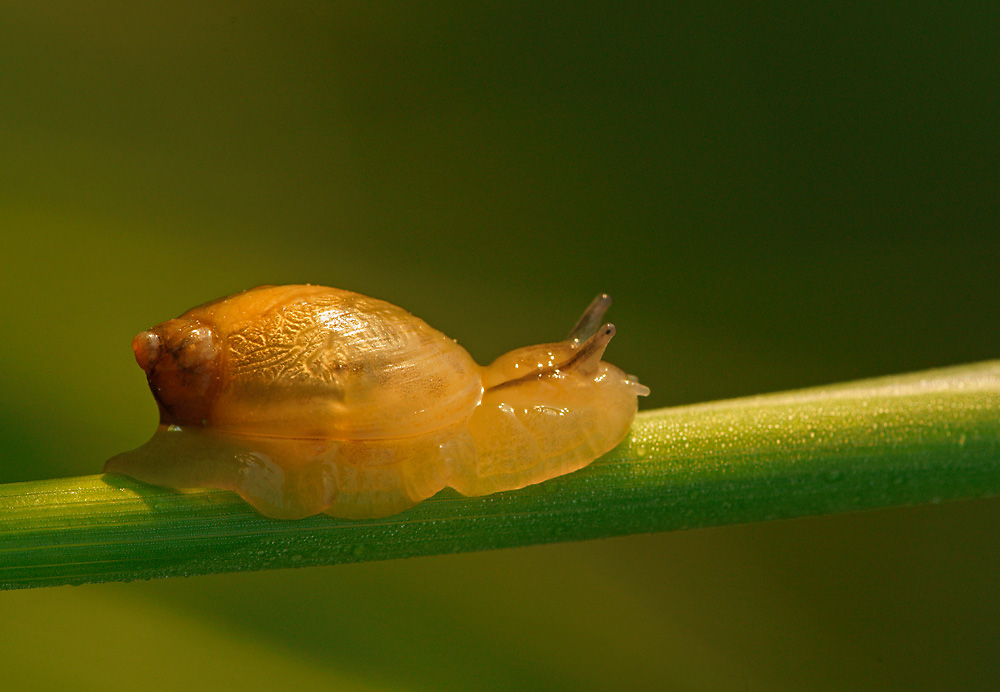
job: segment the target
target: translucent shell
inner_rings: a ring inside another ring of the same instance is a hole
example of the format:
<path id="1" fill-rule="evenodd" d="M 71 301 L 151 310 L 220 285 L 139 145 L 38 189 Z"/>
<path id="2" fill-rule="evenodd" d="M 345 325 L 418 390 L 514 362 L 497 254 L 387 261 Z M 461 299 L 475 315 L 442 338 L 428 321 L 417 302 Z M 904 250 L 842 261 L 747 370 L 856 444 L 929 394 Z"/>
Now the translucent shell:
<path id="1" fill-rule="evenodd" d="M 205 416 L 205 423 L 219 431 L 297 439 L 378 439 L 408 437 L 440 429 L 471 415 L 481 398 L 479 368 L 465 350 L 415 316 L 392 304 L 347 291 L 317 286 L 278 286 L 257 288 L 189 310 L 179 320 L 211 326 L 221 357 L 217 367 L 221 382 L 213 404 Z"/>
<path id="2" fill-rule="evenodd" d="M 566 341 L 516 350 L 483 368 L 452 340 L 404 310 L 385 302 L 340 289 L 302 285 L 260 287 L 199 306 L 136 336 L 132 347 L 160 408 L 161 423 L 149 443 L 108 460 L 104 471 L 123 473 L 154 484 L 177 488 L 214 487 L 235 490 L 266 516 L 296 519 L 321 512 L 351 519 L 396 514 L 448 486 L 470 496 L 517 488 L 580 468 L 616 445 L 625 435 L 636 410 L 636 397 L 649 392 L 633 378 L 599 359 L 615 329 L 598 323 L 609 302 L 605 295 L 596 299 Z"/>

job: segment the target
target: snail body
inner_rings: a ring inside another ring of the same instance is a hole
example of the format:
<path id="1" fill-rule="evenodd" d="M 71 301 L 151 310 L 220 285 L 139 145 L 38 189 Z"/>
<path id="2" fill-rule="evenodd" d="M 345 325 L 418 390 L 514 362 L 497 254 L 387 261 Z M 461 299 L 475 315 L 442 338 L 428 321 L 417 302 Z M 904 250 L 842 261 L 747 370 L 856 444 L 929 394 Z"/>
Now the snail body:
<path id="1" fill-rule="evenodd" d="M 637 409 L 637 396 L 649 393 L 645 386 L 601 358 L 615 327 L 599 323 L 610 300 L 599 295 L 565 341 L 517 349 L 482 368 L 462 347 L 420 319 L 389 303 L 348 291 L 312 285 L 262 286 L 201 305 L 134 337 L 132 348 L 160 409 L 160 427 L 145 445 L 107 460 L 104 472 L 126 474 L 144 482 L 175 488 L 214 487 L 236 491 L 263 514 L 278 518 L 300 518 L 322 512 L 349 519 L 394 515 L 449 486 L 466 495 L 476 496 L 518 488 L 579 469 L 617 445 L 624 437 Z"/>

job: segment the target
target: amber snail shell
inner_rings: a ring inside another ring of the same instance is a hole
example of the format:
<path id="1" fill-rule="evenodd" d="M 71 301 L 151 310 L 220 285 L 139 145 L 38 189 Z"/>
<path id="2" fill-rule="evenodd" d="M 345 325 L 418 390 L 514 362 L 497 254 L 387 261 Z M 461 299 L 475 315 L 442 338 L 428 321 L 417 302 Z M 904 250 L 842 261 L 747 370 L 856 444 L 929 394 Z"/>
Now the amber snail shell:
<path id="1" fill-rule="evenodd" d="M 579 469 L 614 447 L 624 438 L 637 410 L 637 396 L 648 395 L 648 388 L 601 358 L 615 328 L 600 321 L 611 300 L 605 294 L 595 299 L 565 341 L 517 349 L 482 368 L 461 346 L 417 317 L 389 303 L 345 290 L 311 285 L 260 286 L 200 306 L 135 336 L 132 347 L 160 409 L 160 426 L 147 444 L 106 461 L 104 472 L 126 474 L 147 483 L 176 488 L 210 487 L 234 490 L 263 514 L 277 518 L 300 518 L 323 512 L 342 518 L 382 517 L 402 511 L 449 486 L 468 497 L 515 489 Z"/>

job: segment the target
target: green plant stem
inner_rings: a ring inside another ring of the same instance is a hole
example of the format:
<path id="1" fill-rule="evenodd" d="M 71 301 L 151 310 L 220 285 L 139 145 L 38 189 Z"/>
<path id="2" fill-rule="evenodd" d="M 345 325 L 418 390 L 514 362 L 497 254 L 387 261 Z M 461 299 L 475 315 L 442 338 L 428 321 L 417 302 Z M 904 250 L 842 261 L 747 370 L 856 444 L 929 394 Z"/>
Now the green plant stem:
<path id="1" fill-rule="evenodd" d="M 101 475 L 0 485 L 0 589 L 331 564 L 490 549 L 821 514 L 1000 494 L 1000 360 L 984 363 L 779 394 L 645 412 L 638 415 L 629 437 L 616 449 L 584 470 L 524 489 L 481 498 L 464 498 L 448 490 L 400 515 L 379 520 L 352 521 L 320 516 L 298 521 L 269 520 L 257 514 L 233 493 L 213 490 L 178 492 L 145 485 L 121 476 Z"/>

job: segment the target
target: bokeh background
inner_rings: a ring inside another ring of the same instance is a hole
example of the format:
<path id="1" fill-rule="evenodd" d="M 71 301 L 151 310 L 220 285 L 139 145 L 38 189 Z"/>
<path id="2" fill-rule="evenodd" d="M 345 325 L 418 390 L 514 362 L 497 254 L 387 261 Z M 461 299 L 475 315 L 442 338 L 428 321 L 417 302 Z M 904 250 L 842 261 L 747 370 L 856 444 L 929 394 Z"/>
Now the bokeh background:
<path id="1" fill-rule="evenodd" d="M 106 457 L 144 442 L 155 426 L 155 407 L 128 347 L 134 333 L 206 300 L 261 283 L 314 282 L 348 288 L 399 303 L 454 337 L 483 362 L 512 347 L 562 337 L 595 292 L 609 291 L 619 332 L 608 357 L 653 388 L 645 407 L 667 406 L 1000 357 L 997 317 L 1000 6 L 996 2 L 843 4 L 754 2 L 624 3 L 97 2 L 14 2 L 0 4 L 0 417 L 0 481 L 97 473 Z M 79 690 L 273 689 L 424 690 L 900 690 L 987 689 L 1000 665 L 1000 502 L 980 501 L 485 553 L 333 567 L 1 593 L 0 650 L 5 688 Z"/>

